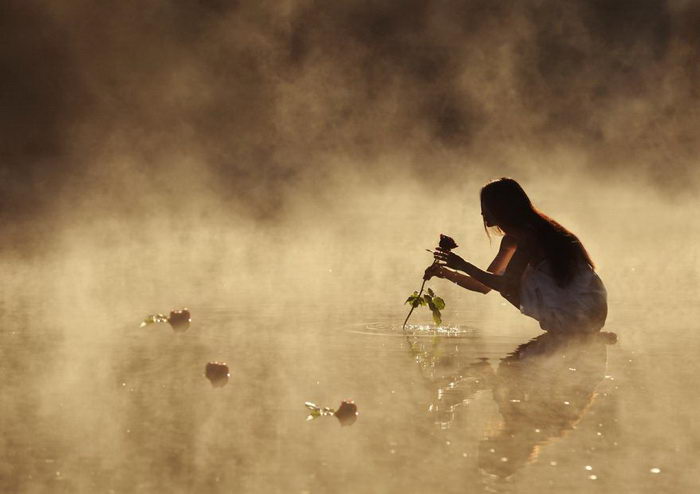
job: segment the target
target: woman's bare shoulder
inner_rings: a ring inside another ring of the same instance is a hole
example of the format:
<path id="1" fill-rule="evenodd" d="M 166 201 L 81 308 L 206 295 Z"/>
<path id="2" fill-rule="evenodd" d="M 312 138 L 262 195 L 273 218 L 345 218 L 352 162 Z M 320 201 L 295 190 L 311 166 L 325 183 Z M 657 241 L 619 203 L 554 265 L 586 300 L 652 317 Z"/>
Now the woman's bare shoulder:
<path id="1" fill-rule="evenodd" d="M 504 235 L 501 241 L 501 248 L 516 248 L 518 244 L 518 242 L 516 238 L 511 235 Z"/>

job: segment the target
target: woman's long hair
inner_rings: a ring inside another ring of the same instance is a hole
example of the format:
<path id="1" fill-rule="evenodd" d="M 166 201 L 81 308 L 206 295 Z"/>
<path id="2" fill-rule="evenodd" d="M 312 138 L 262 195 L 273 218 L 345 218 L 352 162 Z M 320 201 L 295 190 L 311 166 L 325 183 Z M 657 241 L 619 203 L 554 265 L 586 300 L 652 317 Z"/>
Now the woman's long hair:
<path id="1" fill-rule="evenodd" d="M 506 228 L 510 226 L 529 230 L 533 232 L 544 252 L 545 258 L 549 261 L 554 278 L 561 287 L 568 285 L 572 280 L 582 260 L 594 269 L 594 264 L 586 250 L 578 238 L 574 234 L 552 219 L 535 208 L 521 186 L 513 179 L 504 177 L 490 182 L 481 189 L 480 198 L 486 226 L 486 215 L 489 215 L 497 226 Z"/>

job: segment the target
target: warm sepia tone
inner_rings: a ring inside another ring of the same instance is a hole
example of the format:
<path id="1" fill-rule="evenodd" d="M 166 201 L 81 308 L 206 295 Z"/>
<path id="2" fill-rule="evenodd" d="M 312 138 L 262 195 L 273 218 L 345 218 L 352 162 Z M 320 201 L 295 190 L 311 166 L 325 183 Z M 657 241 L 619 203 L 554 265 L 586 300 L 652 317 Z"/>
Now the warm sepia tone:
<path id="1" fill-rule="evenodd" d="M 2 274 L 0 353 L 0 493 L 297 492 L 694 493 L 700 484 L 698 408 L 699 295 L 700 3 L 694 0 L 454 1 L 155 0 L 91 1 L 5 0 L 0 7 L 0 266 Z M 407 296 L 418 288 L 441 232 L 456 239 L 458 253 L 485 268 L 499 246 L 484 233 L 478 191 L 489 179 L 516 177 L 536 205 L 581 237 L 607 287 L 609 311 L 604 338 L 557 341 L 496 294 L 478 295 L 436 278 L 426 283 L 447 302 L 437 330 L 427 309 L 417 308 L 403 333 Z M 307 402 L 334 410 L 309 422 Z M 192 313 L 189 328 L 169 312 L 186 308 Z M 164 321 L 139 326 L 146 316 L 160 314 Z"/>

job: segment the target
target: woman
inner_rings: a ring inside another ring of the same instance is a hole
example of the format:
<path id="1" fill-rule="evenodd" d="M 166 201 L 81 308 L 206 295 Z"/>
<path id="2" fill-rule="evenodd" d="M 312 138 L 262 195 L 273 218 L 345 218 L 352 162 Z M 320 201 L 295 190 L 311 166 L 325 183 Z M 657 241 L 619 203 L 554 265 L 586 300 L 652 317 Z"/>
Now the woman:
<path id="1" fill-rule="evenodd" d="M 542 329 L 552 332 L 591 332 L 601 330 L 607 315 L 607 297 L 604 285 L 594 271 L 594 265 L 586 250 L 576 236 L 561 225 L 536 209 L 520 185 L 514 179 L 502 178 L 491 182 L 481 189 L 481 207 L 485 228 L 495 227 L 504 234 L 498 254 L 485 272 L 452 252 L 438 248 L 435 254 L 436 262 L 425 271 L 426 280 L 434 276 L 447 279 L 469 290 L 484 293 L 495 290 L 525 314 L 538 320 Z"/>

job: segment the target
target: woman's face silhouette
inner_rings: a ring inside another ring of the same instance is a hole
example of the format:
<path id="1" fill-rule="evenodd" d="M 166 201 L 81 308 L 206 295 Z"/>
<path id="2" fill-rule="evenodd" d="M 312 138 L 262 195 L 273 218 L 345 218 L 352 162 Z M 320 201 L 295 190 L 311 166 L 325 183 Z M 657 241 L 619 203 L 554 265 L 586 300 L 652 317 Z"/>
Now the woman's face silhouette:
<path id="1" fill-rule="evenodd" d="M 484 222 L 487 227 L 490 227 L 497 226 L 494 218 L 492 213 L 484 206 L 483 202 L 482 201 L 481 210 L 481 214 L 483 218 Z"/>

